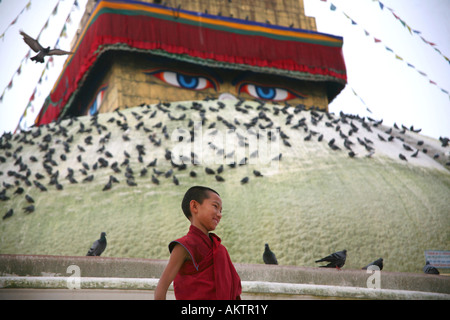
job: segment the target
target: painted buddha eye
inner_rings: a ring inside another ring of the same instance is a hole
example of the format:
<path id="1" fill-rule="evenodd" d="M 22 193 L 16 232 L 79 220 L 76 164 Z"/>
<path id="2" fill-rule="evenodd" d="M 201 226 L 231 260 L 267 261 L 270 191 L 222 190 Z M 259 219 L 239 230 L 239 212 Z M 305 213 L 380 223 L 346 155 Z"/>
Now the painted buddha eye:
<path id="1" fill-rule="evenodd" d="M 266 100 L 277 101 L 285 101 L 290 100 L 296 98 L 305 98 L 301 95 L 292 93 L 292 92 L 286 89 L 270 86 L 264 86 L 253 84 L 247 84 L 249 83 L 240 85 L 238 91 L 239 93 L 244 92 L 255 98 Z"/>
<path id="2" fill-rule="evenodd" d="M 186 89 L 195 90 L 203 90 L 208 88 L 212 88 L 216 89 L 215 83 L 211 80 L 205 77 L 194 75 L 185 74 L 177 72 L 169 71 L 157 71 L 150 74 L 167 83 L 173 86 Z"/>

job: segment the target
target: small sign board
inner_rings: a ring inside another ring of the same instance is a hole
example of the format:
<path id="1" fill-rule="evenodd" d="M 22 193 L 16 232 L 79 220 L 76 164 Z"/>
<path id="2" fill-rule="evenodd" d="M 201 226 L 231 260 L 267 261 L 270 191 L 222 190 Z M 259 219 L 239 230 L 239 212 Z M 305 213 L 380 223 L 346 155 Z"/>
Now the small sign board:
<path id="1" fill-rule="evenodd" d="M 433 266 L 437 268 L 450 268 L 450 251 L 434 250 L 426 250 L 425 253 L 425 260 L 428 261 Z"/>

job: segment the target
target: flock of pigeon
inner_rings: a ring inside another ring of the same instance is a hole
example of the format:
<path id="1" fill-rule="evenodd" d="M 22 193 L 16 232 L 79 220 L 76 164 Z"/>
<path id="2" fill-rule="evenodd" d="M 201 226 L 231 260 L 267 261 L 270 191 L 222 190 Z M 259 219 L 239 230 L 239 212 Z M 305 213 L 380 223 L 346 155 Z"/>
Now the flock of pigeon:
<path id="1" fill-rule="evenodd" d="M 45 193 L 50 187 L 60 191 L 72 184 L 93 182 L 100 169 L 110 177 L 101 190 L 107 193 L 124 178 L 128 187 L 136 187 L 141 180 L 157 186 L 170 179 L 175 187 L 181 184 L 177 173 L 184 170 L 189 173 L 188 179 L 194 179 L 201 173 L 213 177 L 218 184 L 226 181 L 224 172 L 248 164 L 253 154 L 249 149 L 247 156 L 214 168 L 195 164 L 196 155 L 192 152 L 181 164 L 173 162 L 171 149 L 167 147 L 171 141 L 170 132 L 175 128 L 188 128 L 191 141 L 197 139 L 195 127 L 199 123 L 213 133 L 215 129 L 234 130 L 241 147 L 248 148 L 248 137 L 240 137 L 236 129 L 241 129 L 260 138 L 261 130 L 278 129 L 281 148 L 280 153 L 271 160 L 281 162 L 283 155 L 289 157 L 291 145 L 301 143 L 308 144 L 313 140 L 330 148 L 330 152 L 347 153 L 349 157 L 372 157 L 376 151 L 376 144 L 400 141 L 404 150 L 397 155 L 400 160 L 407 161 L 428 153 L 427 144 L 419 140 L 415 146 L 408 142 L 405 131 L 420 132 L 413 127 L 397 126 L 390 128 L 383 126 L 382 122 L 342 113 L 338 115 L 314 109 L 306 109 L 304 105 L 270 105 L 260 101 L 239 100 L 225 103 L 219 100 L 209 100 L 180 103 L 160 103 L 153 105 L 143 104 L 126 112 L 118 109 L 111 113 L 77 118 L 73 117 L 16 134 L 6 133 L 0 137 L 0 176 L 8 176 L 1 184 L 0 201 L 5 203 L 19 196 L 25 197 L 27 205 L 22 211 L 29 214 L 36 210 L 34 199 L 28 194 L 32 187 Z M 248 184 L 253 178 L 260 179 L 265 175 L 255 169 L 252 176 L 242 176 L 238 181 L 243 185 Z M 93 256 L 107 245 L 104 236 L 89 250 Z M 228 156 L 220 146 L 208 143 L 209 148 L 218 155 Z M 231 107 L 234 118 L 226 118 L 221 110 Z M 449 139 L 440 137 L 441 148 L 449 147 Z M 24 153 L 25 146 L 36 148 L 35 154 Z M 14 215 L 12 208 L 2 215 L 4 220 Z M 443 152 L 434 154 L 433 159 L 446 158 Z M 332 262 L 327 266 L 340 267 L 344 264 L 340 264 Z M 292 132 L 300 132 L 302 139 L 297 135 Z M 445 165 L 450 166 L 450 162 L 444 160 Z M 137 182 L 136 173 L 142 179 Z M 373 137 L 379 137 L 374 144 Z"/>
<path id="2" fill-rule="evenodd" d="M 162 178 L 171 179 L 174 185 L 181 184 L 175 173 L 188 169 L 188 164 L 193 164 L 196 158 L 194 153 L 181 164 L 174 163 L 170 148 L 159 151 L 165 158 L 155 157 L 146 164 L 145 157 L 147 150 L 151 149 L 151 155 L 157 154 L 156 149 L 162 149 L 170 140 L 168 122 L 175 122 L 178 128 L 184 126 L 189 128 L 192 141 L 196 140 L 194 119 L 199 119 L 202 126 L 212 130 L 218 128 L 220 123 L 229 130 L 243 129 L 259 137 L 260 129 L 278 129 L 284 153 L 289 157 L 289 147 L 301 141 L 291 139 L 288 130 L 304 131 L 304 144 L 314 139 L 321 143 L 326 143 L 330 149 L 337 152 L 345 150 L 350 158 L 357 157 L 357 148 L 369 158 L 376 152 L 374 141 L 357 133 L 362 130 L 367 133 L 372 132 L 372 128 L 380 127 L 382 122 L 342 113 L 338 116 L 317 110 L 306 110 L 303 105 L 290 106 L 268 105 L 260 101 L 255 104 L 245 103 L 245 100 L 238 100 L 234 105 L 236 115 L 240 114 L 244 116 L 226 120 L 220 113 L 226 106 L 223 102 L 214 100 L 204 105 L 200 102 L 192 102 L 191 107 L 181 104 L 159 103 L 155 105 L 142 105 L 131 110 L 132 120 L 119 110 L 103 117 L 107 122 L 99 121 L 99 114 L 89 117 L 89 125 L 75 117 L 13 135 L 6 132 L 0 139 L 0 164 L 7 162 L 8 168 L 6 172 L 0 171 L 0 176 L 6 174 L 14 183 L 7 182 L 3 179 L 0 201 L 6 202 L 12 197 L 23 195 L 29 205 L 22 209 L 28 214 L 35 210 L 34 199 L 24 191 L 33 185 L 43 193 L 53 186 L 58 190 L 62 190 L 66 187 L 62 180 L 66 180 L 71 184 L 92 182 L 95 178 L 95 172 L 106 169 L 111 171 L 108 182 L 103 186 L 102 191 L 109 191 L 121 180 L 115 175 L 124 172 L 125 180 L 128 186 L 133 187 L 138 186 L 135 177 L 137 171 L 140 177 L 150 176 L 151 183 L 159 185 Z M 388 143 L 394 140 L 400 140 L 405 151 L 410 152 L 409 157 L 399 152 L 398 157 L 403 161 L 419 157 L 419 152 L 428 153 L 423 141 L 418 141 L 416 149 L 409 145 L 402 136 L 408 128 L 395 126 L 384 131 L 385 135 L 377 134 L 379 142 Z M 254 153 L 249 150 L 247 156 L 230 163 L 213 168 L 205 166 L 204 173 L 214 177 L 217 182 L 222 183 L 226 181 L 222 174 L 227 166 L 233 168 L 248 164 Z M 37 145 L 42 157 L 35 153 L 27 159 L 21 154 L 25 145 Z M 123 156 L 108 151 L 108 144 L 112 139 L 114 146 L 121 145 Z M 224 153 L 224 149 L 209 142 L 209 147 L 217 154 L 222 154 L 224 159 L 230 155 Z M 79 168 L 67 166 L 67 175 L 60 171 L 61 163 L 75 163 Z M 242 137 L 236 132 L 241 147 L 248 147 L 248 137 Z M 200 172 L 195 164 L 188 174 L 194 179 Z M 251 176 L 244 176 L 240 178 L 240 184 L 247 184 L 251 180 Z M 169 170 L 160 170 L 157 165 L 163 162 L 170 165 Z M 449 146 L 449 139 L 440 137 L 440 142 L 444 148 Z M 84 143 L 74 145 L 74 135 L 79 135 Z M 14 213 L 11 208 L 4 214 L 3 219 L 11 217 Z M 252 171 L 255 178 L 263 177 L 262 173 L 256 169 Z M 271 160 L 281 161 L 283 153 L 281 152 Z M 317 129 L 321 126 L 326 130 L 322 133 Z M 137 140 L 136 137 L 147 138 L 148 140 Z M 119 131 L 120 137 L 111 135 Z M 432 158 L 437 159 L 440 155 L 436 153 Z M 410 131 L 419 132 L 411 126 Z M 137 157 L 132 156 L 133 152 L 137 152 Z M 282 129 L 280 122 L 285 122 Z"/>
<path id="3" fill-rule="evenodd" d="M 329 255 L 320 259 L 316 260 L 315 263 L 324 262 L 328 262 L 328 264 L 320 267 L 331 268 L 335 268 L 339 270 L 343 267 L 346 261 L 347 255 L 347 250 L 344 250 L 332 253 Z M 271 264 L 278 265 L 278 262 L 274 253 L 270 249 L 268 244 L 266 242 L 265 249 L 263 255 L 263 260 L 265 264 Z M 376 260 L 361 268 L 366 271 L 370 266 L 376 266 L 380 272 L 383 268 L 383 257 Z M 425 266 L 423 268 L 423 272 L 427 274 L 433 274 L 440 275 L 438 269 L 433 266 L 427 261 Z"/>

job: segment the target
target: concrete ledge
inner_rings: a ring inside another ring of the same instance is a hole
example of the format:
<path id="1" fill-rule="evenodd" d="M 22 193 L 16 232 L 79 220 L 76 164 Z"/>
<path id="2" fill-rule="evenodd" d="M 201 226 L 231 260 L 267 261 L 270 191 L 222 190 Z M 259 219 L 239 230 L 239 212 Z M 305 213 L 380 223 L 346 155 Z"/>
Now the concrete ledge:
<path id="1" fill-rule="evenodd" d="M 80 268 L 82 281 L 88 286 L 92 285 L 96 288 L 106 288 L 103 284 L 105 280 L 94 281 L 92 284 L 88 284 L 89 278 L 105 279 L 109 277 L 108 285 L 112 285 L 112 279 L 121 279 L 114 281 L 126 282 L 130 287 L 134 280 L 133 289 L 140 287 L 151 290 L 152 285 L 150 279 L 158 279 L 162 273 L 167 263 L 167 260 L 136 259 L 122 258 L 71 256 L 25 255 L 0 255 L 0 275 L 6 285 L 9 277 L 28 277 L 14 280 L 16 284 L 30 278 L 40 278 L 32 281 L 56 281 L 55 277 L 64 283 L 64 288 L 68 288 L 65 279 L 73 274 L 66 269 L 73 264 Z M 317 295 L 321 295 L 322 289 L 329 287 L 334 289 L 326 290 L 325 296 L 346 296 L 346 292 L 353 292 L 351 297 L 361 297 L 354 292 L 362 292 L 361 295 L 369 298 L 375 289 L 367 289 L 367 279 L 372 275 L 364 270 L 352 270 L 344 269 L 340 271 L 333 269 L 289 266 L 246 264 L 234 264 L 244 284 L 249 285 L 249 292 L 270 292 L 271 288 L 283 285 L 283 291 L 286 295 L 292 292 L 309 295 L 311 290 Z M 450 277 L 410 273 L 389 272 L 381 271 L 380 277 L 382 297 L 388 297 L 391 291 L 400 291 L 399 297 L 405 292 L 417 292 L 437 294 L 443 294 L 448 300 L 450 293 Z M 264 285 L 258 287 L 257 283 L 276 283 L 272 286 Z M 369 290 L 367 295 L 365 290 Z"/>
<path id="2" fill-rule="evenodd" d="M 125 258 L 101 257 L 71 256 L 64 256 L 42 255 L 0 254 L 0 275 L 37 276 L 68 276 L 67 268 L 71 265 L 75 265 L 81 268 L 81 277 L 107 277 L 130 278 L 159 278 L 167 263 L 167 260 L 155 260 L 147 259 Z"/>
<path id="3" fill-rule="evenodd" d="M 426 292 L 401 290 L 379 289 L 373 289 L 341 286 L 319 285 L 301 284 L 248 281 L 243 281 L 242 284 L 243 288 L 243 292 L 247 293 L 272 294 L 304 295 L 327 298 L 331 297 L 336 298 L 359 299 L 375 299 L 402 300 L 406 299 L 419 300 L 426 300 L 430 299 L 435 300 L 450 300 L 450 295 L 444 294 Z"/>
<path id="4" fill-rule="evenodd" d="M 359 288 L 339 286 L 319 285 L 298 284 L 255 281 L 242 281 L 243 294 L 256 294 L 262 297 L 267 295 L 271 296 L 276 295 L 297 295 L 327 298 L 368 299 L 378 299 L 401 300 L 407 299 L 418 300 L 450 300 L 450 295 L 445 294 L 415 291 Z M 80 279 L 80 289 L 88 289 L 143 290 L 155 290 L 159 279 L 149 278 L 150 279 L 138 278 L 108 278 L 84 277 Z M 68 283 L 74 280 L 72 277 L 0 277 L 0 288 L 4 289 L 13 288 L 54 289 L 68 289 Z M 172 284 L 168 290 L 173 291 Z"/>
<path id="5" fill-rule="evenodd" d="M 151 278 L 110 278 L 88 277 L 80 277 L 80 289 L 111 289 L 134 290 L 155 290 L 159 279 Z M 25 288 L 44 289 L 48 288 L 57 289 L 69 289 L 69 284 L 75 280 L 71 277 L 43 277 L 0 277 L 0 288 Z M 173 290 L 173 286 L 171 285 L 168 290 Z"/>

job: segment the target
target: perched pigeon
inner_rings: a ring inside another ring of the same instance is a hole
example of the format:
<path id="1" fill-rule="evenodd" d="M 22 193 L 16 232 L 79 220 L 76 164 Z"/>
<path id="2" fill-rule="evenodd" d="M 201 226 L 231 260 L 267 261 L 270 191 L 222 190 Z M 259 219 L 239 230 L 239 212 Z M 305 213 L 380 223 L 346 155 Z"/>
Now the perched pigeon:
<path id="1" fill-rule="evenodd" d="M 244 177 L 244 178 L 240 180 L 241 184 L 245 184 L 248 183 L 249 179 L 249 177 Z"/>
<path id="2" fill-rule="evenodd" d="M 24 208 L 23 208 L 26 213 L 30 213 L 34 212 L 35 208 L 35 207 L 34 205 L 30 205 L 28 206 Z"/>
<path id="3" fill-rule="evenodd" d="M 438 270 L 438 269 L 431 265 L 429 261 L 426 261 L 426 265 L 424 266 L 423 270 L 425 274 L 433 274 L 438 275 L 440 274 Z"/>
<path id="4" fill-rule="evenodd" d="M 8 218 L 10 217 L 14 214 L 14 210 L 12 209 L 10 209 L 10 211 L 9 209 L 3 217 L 3 220 Z"/>
<path id="5" fill-rule="evenodd" d="M 362 268 L 364 270 L 368 269 L 369 266 L 374 265 L 379 267 L 379 270 L 382 270 L 383 268 L 383 260 L 384 259 L 380 258 L 376 260 Z"/>
<path id="6" fill-rule="evenodd" d="M 25 197 L 28 203 L 34 203 L 34 199 L 30 196 L 29 195 L 25 195 Z"/>
<path id="7" fill-rule="evenodd" d="M 23 39 L 28 46 L 34 51 L 38 53 L 37 55 L 31 58 L 31 60 L 37 62 L 44 63 L 44 58 L 45 56 L 54 55 L 60 55 L 73 54 L 73 52 L 64 51 L 59 49 L 50 49 L 50 47 L 45 48 L 41 46 L 41 44 L 36 40 L 31 37 L 21 30 L 20 33 L 23 37 Z"/>
<path id="8" fill-rule="evenodd" d="M 336 252 L 329 255 L 321 259 L 315 261 L 316 263 L 326 261 L 324 262 L 329 262 L 329 264 L 325 266 L 321 266 L 321 267 L 334 268 L 341 269 L 344 265 L 346 260 L 346 256 L 347 250 L 344 249 L 343 251 Z"/>
<path id="9" fill-rule="evenodd" d="M 104 232 L 102 232 L 100 238 L 101 239 L 96 240 L 91 247 L 88 252 L 86 256 L 100 256 L 105 249 L 107 245 L 106 237 L 106 233 Z"/>
<path id="10" fill-rule="evenodd" d="M 265 264 L 273 264 L 278 265 L 278 263 L 275 255 L 270 249 L 268 244 L 266 242 L 265 246 L 265 250 L 263 254 L 263 260 Z"/>

